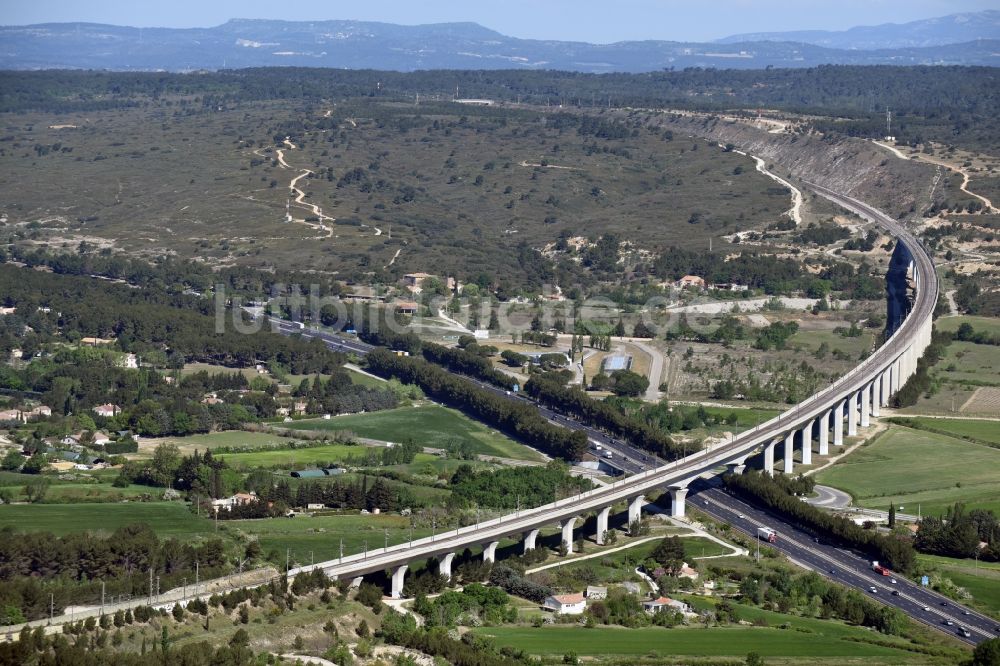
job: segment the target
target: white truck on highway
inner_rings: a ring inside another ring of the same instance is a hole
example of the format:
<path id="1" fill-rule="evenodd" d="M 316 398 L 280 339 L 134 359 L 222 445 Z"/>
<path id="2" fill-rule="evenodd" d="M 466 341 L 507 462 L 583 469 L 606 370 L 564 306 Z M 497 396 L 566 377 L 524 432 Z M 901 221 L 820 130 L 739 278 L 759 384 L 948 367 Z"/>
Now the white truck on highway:
<path id="1" fill-rule="evenodd" d="M 770 528 L 766 527 L 759 527 L 757 530 L 757 537 L 770 543 L 774 543 L 776 540 L 776 534 L 774 530 Z"/>

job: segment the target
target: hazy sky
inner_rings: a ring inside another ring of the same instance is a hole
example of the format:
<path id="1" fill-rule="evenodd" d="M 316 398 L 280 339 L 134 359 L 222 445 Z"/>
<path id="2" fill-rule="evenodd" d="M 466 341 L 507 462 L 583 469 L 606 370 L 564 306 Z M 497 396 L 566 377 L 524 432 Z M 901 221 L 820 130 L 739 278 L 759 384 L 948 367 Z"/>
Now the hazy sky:
<path id="1" fill-rule="evenodd" d="M 259 0 L 0 0 L 0 24 L 84 21 L 136 26 L 205 27 L 217 25 L 231 18 L 263 18 L 297 20 L 357 19 L 408 24 L 461 21 L 473 21 L 508 35 L 523 38 L 578 40 L 602 43 L 634 39 L 708 40 L 742 32 L 811 29 L 839 30 L 854 26 L 893 22 L 897 23 L 961 12 L 998 8 L 998 0 L 491 0 L 369 0 L 348 2 L 341 0 L 298 0 L 283 3 Z"/>

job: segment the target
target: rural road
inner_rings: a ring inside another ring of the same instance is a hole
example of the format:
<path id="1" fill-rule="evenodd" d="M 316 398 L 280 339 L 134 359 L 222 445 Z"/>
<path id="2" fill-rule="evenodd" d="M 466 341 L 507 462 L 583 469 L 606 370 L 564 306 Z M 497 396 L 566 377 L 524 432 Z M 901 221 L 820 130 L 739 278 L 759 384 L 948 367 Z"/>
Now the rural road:
<path id="1" fill-rule="evenodd" d="M 853 500 L 850 494 L 832 487 L 820 485 L 816 485 L 814 489 L 817 493 L 817 497 L 808 497 L 802 499 L 807 503 L 818 507 L 830 509 L 840 509 L 850 506 Z"/>

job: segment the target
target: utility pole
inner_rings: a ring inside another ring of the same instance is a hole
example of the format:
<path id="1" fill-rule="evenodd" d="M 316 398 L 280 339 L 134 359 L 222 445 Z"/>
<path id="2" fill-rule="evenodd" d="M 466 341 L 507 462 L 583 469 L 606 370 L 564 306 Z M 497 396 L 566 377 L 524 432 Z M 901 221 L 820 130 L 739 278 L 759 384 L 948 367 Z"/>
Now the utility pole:
<path id="1" fill-rule="evenodd" d="M 185 577 L 182 580 L 183 587 L 182 588 L 182 599 L 186 599 L 187 596 L 186 591 L 186 586 L 187 582 Z"/>
<path id="2" fill-rule="evenodd" d="M 149 571 L 149 605 L 152 605 L 153 589 L 153 578 L 152 569 L 150 566 Z"/>
<path id="3" fill-rule="evenodd" d="M 343 560 L 343 551 L 344 553 L 343 544 L 343 538 L 340 538 L 340 543 L 339 554 L 340 552 L 339 558 L 341 564 Z"/>
<path id="4" fill-rule="evenodd" d="M 388 531 L 386 528 L 384 531 L 385 544 L 384 547 L 384 552 L 387 552 L 388 546 L 388 539 L 389 539 L 388 535 Z"/>
<path id="5" fill-rule="evenodd" d="M 105 612 L 105 581 L 101 580 L 101 615 L 103 616 Z"/>
<path id="6" fill-rule="evenodd" d="M 200 562 L 196 560 L 196 576 L 195 585 L 197 589 L 199 582 L 199 566 Z"/>

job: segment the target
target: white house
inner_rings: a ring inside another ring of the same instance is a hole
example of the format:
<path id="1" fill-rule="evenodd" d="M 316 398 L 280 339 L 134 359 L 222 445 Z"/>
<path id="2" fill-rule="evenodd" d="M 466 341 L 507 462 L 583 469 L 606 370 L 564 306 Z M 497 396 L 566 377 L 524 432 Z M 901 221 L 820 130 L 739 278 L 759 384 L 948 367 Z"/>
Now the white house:
<path id="1" fill-rule="evenodd" d="M 138 359 L 136 355 L 132 353 L 128 353 L 123 355 L 119 362 L 119 366 L 128 369 L 138 369 Z"/>
<path id="2" fill-rule="evenodd" d="M 110 418 L 115 416 L 121 409 L 116 405 L 108 403 L 96 406 L 92 410 L 99 416 Z"/>
<path id="3" fill-rule="evenodd" d="M 553 595 L 546 598 L 543 605 L 545 609 L 551 610 L 558 614 L 565 615 L 578 615 L 584 613 L 586 606 L 586 601 L 583 593 L 571 593 L 573 594 Z"/>
<path id="4" fill-rule="evenodd" d="M 607 587 L 599 586 L 587 586 L 585 594 L 586 598 L 590 600 L 602 600 L 607 598 Z"/>
<path id="5" fill-rule="evenodd" d="M 112 441 L 108 433 L 99 430 L 94 433 L 93 440 L 93 444 L 100 446 L 104 446 Z"/>
<path id="6" fill-rule="evenodd" d="M 685 613 L 690 611 L 689 607 L 686 603 L 661 596 L 656 599 L 643 602 L 643 608 L 648 614 L 653 614 L 665 611 L 673 611 Z"/>

